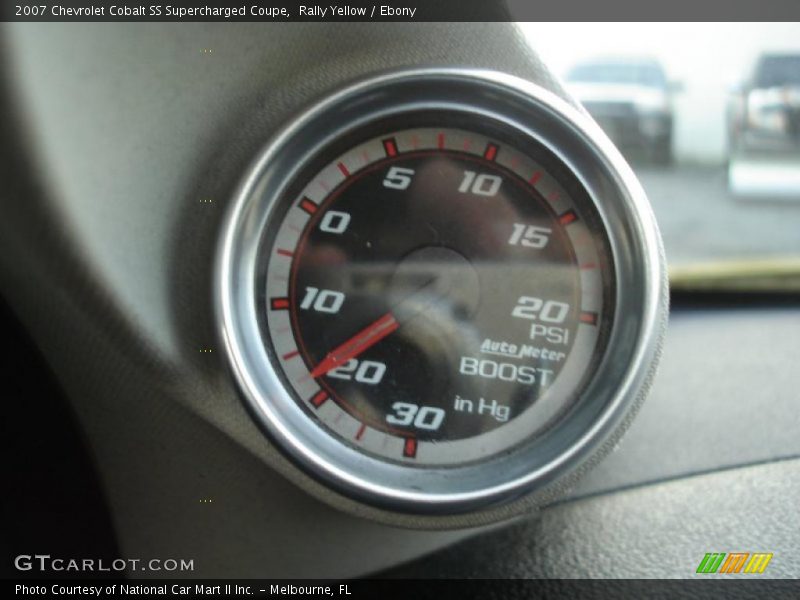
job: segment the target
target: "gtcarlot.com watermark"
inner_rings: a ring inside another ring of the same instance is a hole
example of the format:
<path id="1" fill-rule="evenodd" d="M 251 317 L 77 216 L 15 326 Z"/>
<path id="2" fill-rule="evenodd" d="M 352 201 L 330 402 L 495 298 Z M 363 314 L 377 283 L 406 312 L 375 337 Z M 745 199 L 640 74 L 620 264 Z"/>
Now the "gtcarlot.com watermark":
<path id="1" fill-rule="evenodd" d="M 194 559 L 154 558 L 150 559 L 128 558 L 105 559 L 99 558 L 70 558 L 56 557 L 46 554 L 36 554 L 30 555 L 22 554 L 15 557 L 14 566 L 19 571 L 30 571 L 46 573 L 73 572 L 100 573 L 137 571 L 138 572 L 190 572 L 194 570 Z"/>

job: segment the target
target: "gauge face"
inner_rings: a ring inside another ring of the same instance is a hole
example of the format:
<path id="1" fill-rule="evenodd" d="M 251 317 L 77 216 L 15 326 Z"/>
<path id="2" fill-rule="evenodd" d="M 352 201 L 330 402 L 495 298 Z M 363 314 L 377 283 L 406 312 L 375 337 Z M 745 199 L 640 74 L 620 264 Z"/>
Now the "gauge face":
<path id="1" fill-rule="evenodd" d="M 578 180 L 548 149 L 532 140 L 523 140 L 499 126 L 474 128 L 460 126 L 376 126 L 329 150 L 324 147 L 278 202 L 280 207 L 260 245 L 257 296 L 264 343 L 286 389 L 314 427 L 344 445 L 380 460 L 410 466 L 454 467 L 493 457 L 539 436 L 569 411 L 598 366 L 613 320 L 615 273 L 601 216 Z"/>

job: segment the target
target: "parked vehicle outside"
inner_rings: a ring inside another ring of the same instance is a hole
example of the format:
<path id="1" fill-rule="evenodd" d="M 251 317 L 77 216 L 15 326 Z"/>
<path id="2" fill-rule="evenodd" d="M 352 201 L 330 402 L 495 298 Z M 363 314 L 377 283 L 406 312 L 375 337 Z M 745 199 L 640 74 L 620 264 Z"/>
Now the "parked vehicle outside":
<path id="1" fill-rule="evenodd" d="M 672 159 L 673 121 L 672 88 L 660 63 L 652 58 L 623 57 L 586 60 L 574 65 L 568 72 L 566 78 L 568 88 L 616 144 L 634 160 L 642 158 L 660 164 L 669 164 Z"/>
<path id="2" fill-rule="evenodd" d="M 800 187 L 800 53 L 763 53 L 756 60 L 751 72 L 742 84 L 735 86 L 728 105 L 729 162 L 728 175 L 729 190 L 737 196 L 760 197 L 778 197 L 794 200 L 800 199 L 797 191 Z"/>
<path id="3" fill-rule="evenodd" d="M 747 155 L 778 152 L 794 154 L 800 152 L 800 54 L 761 54 L 748 80 L 734 91 L 729 113 L 729 126 L 731 150 L 732 155 Z"/>

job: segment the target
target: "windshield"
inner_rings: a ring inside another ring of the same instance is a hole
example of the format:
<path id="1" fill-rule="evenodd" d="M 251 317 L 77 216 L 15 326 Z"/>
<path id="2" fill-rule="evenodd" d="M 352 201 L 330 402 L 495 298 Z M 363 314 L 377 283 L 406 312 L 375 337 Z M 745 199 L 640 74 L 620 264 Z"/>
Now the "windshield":
<path id="1" fill-rule="evenodd" d="M 650 198 L 663 238 L 674 289 L 798 291 L 800 284 L 800 103 L 800 23 L 526 23 L 521 28 L 546 63 L 563 78 L 563 84 L 609 136 L 633 167 Z"/>

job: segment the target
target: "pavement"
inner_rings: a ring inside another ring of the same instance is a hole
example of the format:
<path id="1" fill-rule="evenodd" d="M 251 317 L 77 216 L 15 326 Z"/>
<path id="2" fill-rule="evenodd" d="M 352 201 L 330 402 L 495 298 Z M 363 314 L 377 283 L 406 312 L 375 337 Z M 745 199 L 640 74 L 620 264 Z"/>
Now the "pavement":
<path id="1" fill-rule="evenodd" d="M 681 264 L 727 260 L 747 260 L 777 257 L 800 257 L 800 189 L 796 197 L 786 194 L 757 197 L 736 197 L 729 191 L 726 167 L 675 166 L 663 168 L 646 165 L 633 165 L 650 199 L 662 234 L 669 264 Z"/>

